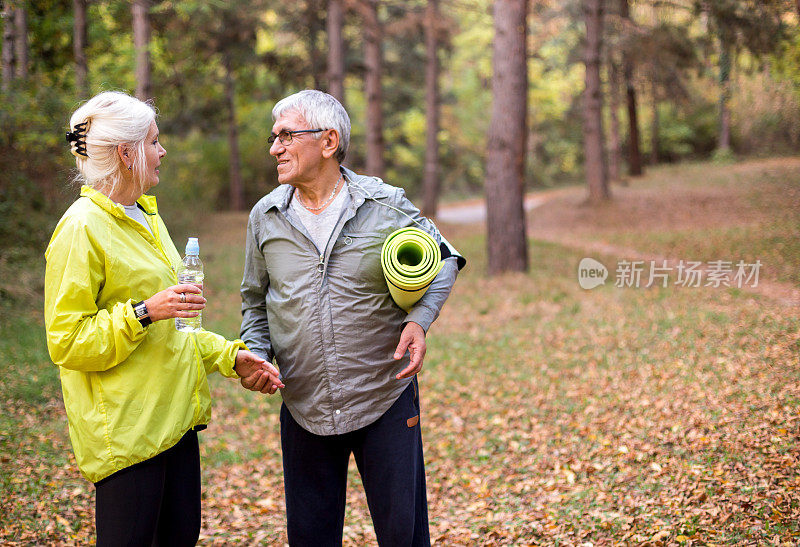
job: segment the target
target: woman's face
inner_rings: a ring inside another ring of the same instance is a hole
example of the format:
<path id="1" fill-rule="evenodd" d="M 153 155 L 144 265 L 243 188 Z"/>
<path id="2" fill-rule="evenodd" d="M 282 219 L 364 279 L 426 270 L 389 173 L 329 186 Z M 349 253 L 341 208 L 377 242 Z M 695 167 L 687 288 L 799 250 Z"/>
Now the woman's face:
<path id="1" fill-rule="evenodd" d="M 159 130 L 154 120 L 151 124 L 149 131 L 144 143 L 145 165 L 145 171 L 144 175 L 145 185 L 145 192 L 159 183 L 159 167 L 162 159 L 166 154 L 166 150 L 161 145 L 159 141 Z"/>

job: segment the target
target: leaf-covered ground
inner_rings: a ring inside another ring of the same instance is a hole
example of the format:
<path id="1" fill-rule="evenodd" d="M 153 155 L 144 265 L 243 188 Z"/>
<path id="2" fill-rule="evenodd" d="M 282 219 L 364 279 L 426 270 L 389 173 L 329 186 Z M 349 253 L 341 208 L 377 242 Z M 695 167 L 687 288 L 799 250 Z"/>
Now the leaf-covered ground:
<path id="1" fill-rule="evenodd" d="M 581 204 L 583 189 L 565 193 L 530 212 L 531 272 L 488 279 L 485 275 L 485 238 L 480 227 L 444 226 L 445 232 L 470 260 L 439 320 L 430 332 L 428 357 L 420 378 L 432 538 L 440 545 L 797 545 L 800 539 L 800 310 L 784 299 L 746 288 L 616 288 L 612 282 L 588 292 L 577 285 L 577 263 L 589 255 L 609 265 L 628 256 L 614 249 L 686 260 L 762 260 L 762 282 L 797 289 L 800 161 L 778 160 L 723 166 L 704 164 L 661 169 L 617 193 L 617 201 L 596 211 Z M 93 540 L 93 489 L 74 469 L 55 373 L 48 365 L 34 314 L 1 324 L 0 353 L 5 361 L 0 382 L 3 411 L 0 421 L 0 542 L 11 544 L 85 544 Z M 286 541 L 277 412 L 280 400 L 246 392 L 237 383 L 217 377 L 212 380 L 215 402 L 213 423 L 201 436 L 204 474 L 202 545 L 282 544 Z M 208 327 L 232 337 L 237 331 L 238 286 L 245 215 L 216 215 L 201 235 L 207 267 Z M 351 471 L 344 544 L 375 544 L 365 500 L 354 467 Z"/>

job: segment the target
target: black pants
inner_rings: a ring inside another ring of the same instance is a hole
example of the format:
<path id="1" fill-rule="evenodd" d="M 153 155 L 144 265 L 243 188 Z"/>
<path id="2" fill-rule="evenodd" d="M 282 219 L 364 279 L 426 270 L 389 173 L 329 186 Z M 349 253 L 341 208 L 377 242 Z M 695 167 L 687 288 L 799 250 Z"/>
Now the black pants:
<path id="1" fill-rule="evenodd" d="M 98 547 L 111 546 L 191 546 L 196 544 L 199 536 L 201 517 L 201 494 L 199 450 L 197 432 L 190 429 L 175 446 L 150 459 L 121 470 L 96 483 L 96 522 Z"/>
<path id="2" fill-rule="evenodd" d="M 284 404 L 281 409 L 281 433 L 289 542 L 292 547 L 312 547 L 340 546 L 342 542 L 346 497 L 346 487 L 349 458 L 353 454 L 363 482 L 369 508 L 378 542 L 382 546 L 402 547 L 430 545 L 425 477 L 419 416 L 420 410 L 415 378 L 389 410 L 375 422 L 359 430 L 342 435 L 324 436 L 315 435 L 303 429 L 292 417 Z"/>

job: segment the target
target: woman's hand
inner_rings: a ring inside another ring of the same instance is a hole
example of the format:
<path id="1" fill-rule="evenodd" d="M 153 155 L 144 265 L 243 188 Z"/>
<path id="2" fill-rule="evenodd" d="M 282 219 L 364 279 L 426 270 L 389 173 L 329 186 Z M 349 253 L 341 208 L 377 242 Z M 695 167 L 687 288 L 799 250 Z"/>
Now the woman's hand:
<path id="1" fill-rule="evenodd" d="M 190 318 L 197 317 L 206 304 L 206 300 L 202 295 L 202 289 L 195 284 L 179 284 L 161 291 L 144 301 L 150 318 L 153 322 L 177 317 L 184 318 Z"/>
<path id="2" fill-rule="evenodd" d="M 236 356 L 234 370 L 241 378 L 240 382 L 244 388 L 254 391 L 259 391 L 265 394 L 274 394 L 278 388 L 285 387 L 279 378 L 279 372 L 274 366 L 250 351 L 243 350 L 239 350 Z"/>

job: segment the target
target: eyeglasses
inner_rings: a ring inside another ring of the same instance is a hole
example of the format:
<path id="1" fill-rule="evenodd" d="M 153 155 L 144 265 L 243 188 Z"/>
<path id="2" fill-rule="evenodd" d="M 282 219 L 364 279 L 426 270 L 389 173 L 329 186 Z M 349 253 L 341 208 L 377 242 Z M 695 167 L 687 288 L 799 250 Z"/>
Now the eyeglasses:
<path id="1" fill-rule="evenodd" d="M 270 134 L 267 140 L 268 144 L 272 145 L 277 138 L 281 143 L 286 146 L 291 144 L 293 140 L 293 135 L 307 133 L 314 133 L 324 131 L 324 129 L 293 130 L 287 130 L 283 129 L 277 134 Z"/>

